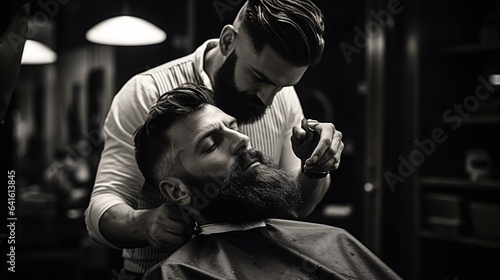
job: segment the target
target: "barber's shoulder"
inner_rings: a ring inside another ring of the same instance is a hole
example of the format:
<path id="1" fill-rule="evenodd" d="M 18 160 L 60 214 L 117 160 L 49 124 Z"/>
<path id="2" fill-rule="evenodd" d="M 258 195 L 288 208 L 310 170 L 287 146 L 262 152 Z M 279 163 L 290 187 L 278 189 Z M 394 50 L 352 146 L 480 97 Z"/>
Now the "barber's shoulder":
<path id="1" fill-rule="evenodd" d="M 152 78 L 144 75 L 138 74 L 129 79 L 122 87 L 118 93 L 114 96 L 105 122 L 105 127 L 111 127 L 113 131 L 120 129 L 127 132 L 128 134 L 132 134 L 139 125 L 143 123 L 151 106 L 152 106 L 157 99 L 158 91 L 154 83 Z"/>
<path id="2" fill-rule="evenodd" d="M 156 98 L 158 91 L 153 78 L 147 75 L 140 74 L 136 74 L 126 82 L 114 97 L 113 103 L 119 103 L 115 105 L 119 105 L 121 103 L 131 103 L 127 105 L 134 106 L 139 104 L 147 99 Z"/>
<path id="3" fill-rule="evenodd" d="M 130 93 L 134 94 L 138 94 L 149 93 L 155 95 L 156 98 L 159 92 L 157 82 L 158 78 L 165 75 L 169 76 L 171 74 L 169 72 L 174 68 L 180 67 L 184 65 L 187 65 L 193 62 L 193 55 L 192 54 L 175 59 L 152 68 L 140 73 L 136 74 L 127 81 L 120 90 L 117 95 L 126 95 Z"/>
<path id="4" fill-rule="evenodd" d="M 143 75 L 152 75 L 167 71 L 171 69 L 180 65 L 190 64 L 194 63 L 194 55 L 193 53 L 182 57 L 174 59 L 149 69 L 141 73 Z"/>

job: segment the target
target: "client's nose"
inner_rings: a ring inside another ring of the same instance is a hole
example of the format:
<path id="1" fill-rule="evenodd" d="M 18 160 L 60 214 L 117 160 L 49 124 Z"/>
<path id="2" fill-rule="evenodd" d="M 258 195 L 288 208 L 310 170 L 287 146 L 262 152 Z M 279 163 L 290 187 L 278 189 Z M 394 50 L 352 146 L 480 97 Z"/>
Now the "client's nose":
<path id="1" fill-rule="evenodd" d="M 234 153 L 238 153 L 245 150 L 250 148 L 249 139 L 250 138 L 246 135 L 237 131 L 233 131 L 229 132 L 231 139 L 232 150 Z"/>

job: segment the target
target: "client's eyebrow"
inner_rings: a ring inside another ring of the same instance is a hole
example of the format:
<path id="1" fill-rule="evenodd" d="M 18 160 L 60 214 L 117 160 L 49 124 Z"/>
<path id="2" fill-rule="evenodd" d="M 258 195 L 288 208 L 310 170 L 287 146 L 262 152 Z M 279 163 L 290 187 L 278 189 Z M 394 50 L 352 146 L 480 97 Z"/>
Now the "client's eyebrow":
<path id="1" fill-rule="evenodd" d="M 210 127 L 206 130 L 204 128 L 207 126 L 200 126 L 200 128 L 204 129 L 204 131 L 199 135 L 195 138 L 195 147 L 198 152 L 199 150 L 203 140 L 206 138 L 210 137 L 215 134 L 219 133 L 221 129 L 220 125 L 212 125 L 214 124 L 208 126 Z"/>

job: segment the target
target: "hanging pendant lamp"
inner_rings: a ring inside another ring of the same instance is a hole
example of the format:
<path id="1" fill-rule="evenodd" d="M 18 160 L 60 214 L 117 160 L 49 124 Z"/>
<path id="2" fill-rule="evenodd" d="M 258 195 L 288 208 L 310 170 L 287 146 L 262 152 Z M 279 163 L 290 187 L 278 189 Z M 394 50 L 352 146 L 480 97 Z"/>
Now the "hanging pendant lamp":
<path id="1" fill-rule="evenodd" d="M 21 59 L 21 64 L 26 65 L 47 64 L 54 63 L 57 59 L 57 54 L 51 49 L 46 45 L 40 42 L 33 40 L 26 40 L 23 52 Z"/>
<path id="2" fill-rule="evenodd" d="M 131 16 L 129 11 L 130 1 L 124 1 L 122 15 L 110 18 L 107 19 L 95 25 L 85 33 L 86 39 L 91 42 L 105 45 L 124 46 L 136 46 L 156 44 L 165 41 L 167 36 L 165 32 L 155 25 L 139 17 Z"/>
<path id="3" fill-rule="evenodd" d="M 135 46 L 156 44 L 164 41 L 167 37 L 165 32 L 151 23 L 141 18 L 130 16 L 118 16 L 116 17 L 110 18 L 103 21 L 94 26 L 86 32 L 86 39 L 92 42 L 105 45 L 128 46 Z"/>

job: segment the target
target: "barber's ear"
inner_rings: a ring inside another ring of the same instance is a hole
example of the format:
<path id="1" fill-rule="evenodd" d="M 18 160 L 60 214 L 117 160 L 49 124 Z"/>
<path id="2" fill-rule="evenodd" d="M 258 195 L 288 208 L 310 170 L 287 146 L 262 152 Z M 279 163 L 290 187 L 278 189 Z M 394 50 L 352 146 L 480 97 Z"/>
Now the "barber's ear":
<path id="1" fill-rule="evenodd" d="M 222 30 L 219 39 L 219 44 L 222 55 L 227 56 L 234 50 L 235 46 L 236 40 L 238 33 L 233 25 L 226 25 Z"/>
<path id="2" fill-rule="evenodd" d="M 192 200 L 191 193 L 189 189 L 179 178 L 169 177 L 161 182 L 159 187 L 162 194 L 166 197 L 168 201 L 178 205 L 190 205 Z"/>

